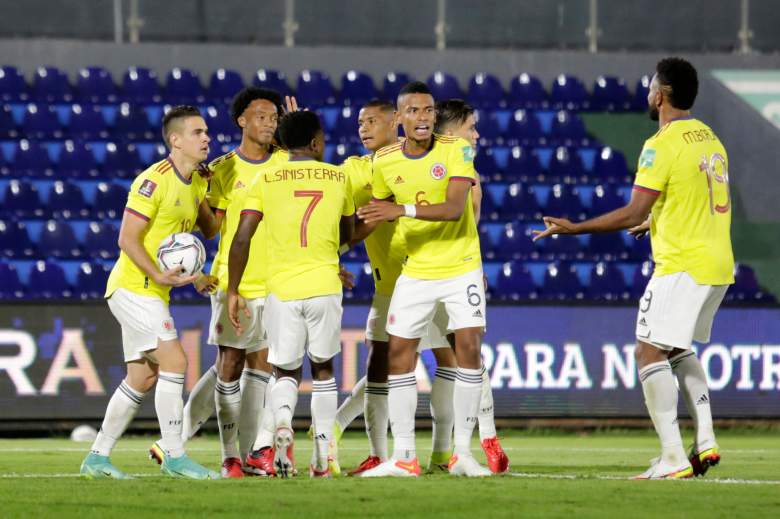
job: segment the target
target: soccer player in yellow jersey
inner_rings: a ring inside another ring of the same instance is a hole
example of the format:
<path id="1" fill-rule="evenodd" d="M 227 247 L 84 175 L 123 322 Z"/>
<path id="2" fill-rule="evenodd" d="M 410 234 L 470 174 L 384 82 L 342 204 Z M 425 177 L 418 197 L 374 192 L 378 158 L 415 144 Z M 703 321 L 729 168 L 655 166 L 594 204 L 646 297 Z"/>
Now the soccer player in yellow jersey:
<path id="1" fill-rule="evenodd" d="M 244 463 L 256 438 L 267 385 L 271 375 L 262 317 L 266 292 L 265 283 L 266 271 L 264 225 L 260 225 L 250 245 L 250 259 L 239 289 L 246 303 L 249 315 L 243 319 L 246 332 L 240 337 L 235 335 L 227 314 L 227 256 L 249 188 L 255 177 L 287 160 L 287 153 L 271 144 L 279 117 L 283 112 L 281 96 L 277 92 L 256 87 L 247 87 L 236 94 L 231 106 L 231 117 L 242 132 L 242 140 L 238 147 L 213 161 L 208 167 L 213 173 L 206 197 L 220 224 L 220 244 L 210 273 L 220 280 L 218 290 L 211 297 L 212 313 L 208 343 L 219 347 L 215 367 L 207 371 L 197 383 L 185 408 L 184 440 L 190 438 L 216 407 L 222 450 L 222 477 L 242 477 L 244 471 L 266 476 L 267 470 Z"/>
<path id="2" fill-rule="evenodd" d="M 364 477 L 420 475 L 415 446 L 414 418 L 417 401 L 417 390 L 415 376 L 416 350 L 440 303 L 445 307 L 449 320 L 447 328 L 455 332 L 457 368 L 454 392 L 454 452 L 449 465 L 450 473 L 456 475 L 483 476 L 491 473 L 475 461 L 470 450 L 470 441 L 478 410 L 482 382 L 481 340 L 485 323 L 485 303 L 480 246 L 471 201 L 471 187 L 477 180 L 473 165 L 474 149 L 463 139 L 432 134 L 435 121 L 434 99 L 425 83 L 413 82 L 403 87 L 398 96 L 398 116 L 406 137 L 404 141 L 379 150 L 374 159 L 373 202 L 358 210 L 359 217 L 368 224 L 399 219 L 407 250 L 407 259 L 394 289 L 388 314 L 389 354 L 389 415 L 394 441 L 393 458 L 363 473 Z"/>
<path id="3" fill-rule="evenodd" d="M 324 149 L 324 135 L 318 118 L 313 112 L 294 112 L 281 119 L 279 134 L 290 155 L 289 161 L 257 177 L 250 189 L 229 254 L 228 304 L 231 322 L 240 336 L 244 330 L 239 316 L 243 302 L 239 287 L 249 254 L 249 243 L 260 222 L 265 222 L 268 267 L 266 304 L 263 318 L 268 337 L 269 361 L 275 368 L 277 379 L 269 394 L 276 425 L 274 463 L 277 476 L 288 477 L 294 468 L 290 455 L 293 440 L 292 419 L 297 399 L 303 359 L 308 353 L 314 378 L 311 405 L 315 442 L 310 470 L 311 477 L 329 477 L 328 452 L 337 405 L 337 388 L 333 372 L 332 359 L 340 350 L 342 284 L 339 275 L 338 252 L 340 244 L 348 242 L 352 235 L 354 208 L 347 175 L 338 167 L 321 162 Z"/>
<path id="4" fill-rule="evenodd" d="M 216 220 L 205 200 L 208 181 L 195 171 L 208 155 L 210 141 L 204 119 L 195 107 L 179 106 L 171 109 L 163 118 L 163 137 L 170 150 L 170 156 L 148 168 L 137 177 L 131 186 L 119 234 L 120 255 L 109 277 L 106 293 L 108 305 L 121 327 L 127 375 L 110 400 L 100 432 L 81 468 L 83 476 L 98 478 L 127 478 L 125 474 L 110 463 L 109 453 L 132 420 L 146 395 L 156 383 L 155 406 L 161 430 L 161 439 L 152 447 L 164 473 L 176 477 L 203 479 L 219 478 L 217 474 L 194 462 L 185 453 L 182 438 L 183 388 L 186 359 L 168 308 L 170 288 L 194 282 L 197 276 L 182 276 L 179 267 L 161 273 L 154 260 L 159 244 L 166 236 L 178 232 L 191 232 L 197 225 L 206 237 L 212 237 L 219 231 Z"/>
<path id="5" fill-rule="evenodd" d="M 579 234 L 630 229 L 632 233 L 642 233 L 649 214 L 653 214 L 649 224 L 655 270 L 640 301 L 636 329 L 637 345 L 635 355 L 647 407 L 661 442 L 662 453 L 638 479 L 684 478 L 702 474 L 721 460 L 713 430 L 709 396 L 705 374 L 692 348 L 692 342 L 709 343 L 714 316 L 728 288 L 733 282 L 734 262 L 730 236 L 731 207 L 727 156 L 724 147 L 711 128 L 690 115 L 698 90 L 697 72 L 690 63 L 680 58 L 665 58 L 658 63 L 650 87 L 648 101 L 651 118 L 659 121 L 659 131 L 646 141 L 640 157 L 631 200 L 627 206 L 590 220 L 574 223 L 564 219 L 545 217 L 546 230 L 537 232 L 535 240 L 554 234 Z M 678 393 L 674 375 L 696 426 L 696 437 L 687 460 L 677 420 Z"/>

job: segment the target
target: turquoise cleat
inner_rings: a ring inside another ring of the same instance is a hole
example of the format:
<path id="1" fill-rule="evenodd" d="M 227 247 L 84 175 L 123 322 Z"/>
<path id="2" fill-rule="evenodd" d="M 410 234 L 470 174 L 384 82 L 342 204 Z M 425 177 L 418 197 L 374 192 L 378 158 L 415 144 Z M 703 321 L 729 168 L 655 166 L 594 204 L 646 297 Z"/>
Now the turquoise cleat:
<path id="1" fill-rule="evenodd" d="M 86 456 L 81 465 L 80 470 L 80 476 L 90 479 L 134 479 L 113 465 L 108 457 L 99 455 L 91 452 Z"/>
<path id="2" fill-rule="evenodd" d="M 182 478 L 203 480 L 210 479 L 220 479 L 220 475 L 216 472 L 210 470 L 191 459 L 185 454 L 179 457 L 174 458 L 167 455 L 159 446 L 156 442 L 152 448 L 154 458 L 162 459 L 161 468 L 161 473 L 177 478 Z"/>

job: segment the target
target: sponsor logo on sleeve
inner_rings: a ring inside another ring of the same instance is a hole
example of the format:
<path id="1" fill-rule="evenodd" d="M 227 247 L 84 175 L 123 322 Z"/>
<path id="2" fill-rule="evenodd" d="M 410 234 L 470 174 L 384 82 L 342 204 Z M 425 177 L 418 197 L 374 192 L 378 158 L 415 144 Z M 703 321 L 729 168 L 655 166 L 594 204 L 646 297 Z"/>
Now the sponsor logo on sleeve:
<path id="1" fill-rule="evenodd" d="M 645 149 L 642 153 L 639 160 L 639 169 L 646 168 L 650 168 L 653 166 L 656 155 L 656 149 Z"/>
<path id="2" fill-rule="evenodd" d="M 157 186 L 156 183 L 148 179 L 146 179 L 139 188 L 138 191 L 139 194 L 148 198 L 151 198 Z"/>
<path id="3" fill-rule="evenodd" d="M 447 172 L 446 168 L 443 164 L 439 163 L 435 163 L 431 168 L 430 173 L 432 177 L 436 180 L 440 180 L 445 177 Z"/>

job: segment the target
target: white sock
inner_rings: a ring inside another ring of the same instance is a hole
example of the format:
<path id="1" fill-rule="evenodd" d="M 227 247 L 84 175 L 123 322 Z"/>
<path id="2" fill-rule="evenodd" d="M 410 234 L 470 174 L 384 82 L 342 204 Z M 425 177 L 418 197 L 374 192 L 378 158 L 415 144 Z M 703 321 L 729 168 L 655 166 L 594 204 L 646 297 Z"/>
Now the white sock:
<path id="1" fill-rule="evenodd" d="M 337 410 L 336 421 L 343 432 L 351 423 L 356 418 L 363 412 L 365 397 L 364 398 L 367 381 L 367 377 L 363 376 L 356 384 L 353 388 L 350 394 Z"/>
<path id="2" fill-rule="evenodd" d="M 290 377 L 282 377 L 276 381 L 271 391 L 271 406 L 274 418 L 274 431 L 279 428 L 284 427 L 292 429 L 292 419 L 298 397 L 298 382 L 294 379 Z"/>
<path id="3" fill-rule="evenodd" d="M 458 367 L 457 372 L 454 391 L 454 453 L 461 455 L 471 455 L 471 439 L 474 426 L 477 420 L 481 393 L 482 379 L 482 368 L 474 369 L 462 368 Z"/>
<path id="4" fill-rule="evenodd" d="M 430 411 L 432 419 L 432 452 L 450 452 L 452 448 L 452 438 L 454 422 L 454 414 L 453 401 L 456 372 L 455 368 L 438 367 L 436 370 L 434 379 L 432 383 L 430 398 Z"/>
<path id="5" fill-rule="evenodd" d="M 238 432 L 238 421 L 240 416 L 241 400 L 242 399 L 239 380 L 228 382 L 218 379 L 215 390 L 215 399 L 221 445 L 222 457 L 223 461 L 228 458 L 236 458 L 240 456 L 236 445 Z"/>
<path id="6" fill-rule="evenodd" d="M 188 441 L 210 417 L 213 413 L 215 409 L 215 403 L 214 394 L 217 378 L 217 371 L 215 366 L 211 366 L 201 377 L 196 383 L 190 394 L 187 402 L 184 408 L 183 415 L 182 438 L 184 442 Z"/>
<path id="7" fill-rule="evenodd" d="M 388 383 L 381 383 L 367 382 L 365 391 L 364 406 L 364 412 L 366 432 L 369 439 L 370 449 L 370 455 L 379 457 L 383 462 L 387 457 L 388 404 Z"/>
<path id="8" fill-rule="evenodd" d="M 168 456 L 176 458 L 181 456 L 185 453 L 182 438 L 183 405 L 182 392 L 183 394 L 184 374 L 160 371 L 158 377 L 155 393 L 155 407 L 161 431 L 161 438 L 158 443 Z"/>
<path id="9" fill-rule="evenodd" d="M 393 458 L 402 461 L 409 461 L 416 458 L 415 433 L 415 414 L 417 406 L 417 386 L 414 372 L 398 375 L 388 375 L 388 405 L 390 425 L 394 440 L 394 447 Z"/>
<path id="10" fill-rule="evenodd" d="M 639 372 L 646 403 L 649 413 L 661 442 L 663 461 L 674 467 L 681 467 L 688 463 L 682 444 L 681 436 L 677 420 L 677 414 L 678 394 L 669 362 L 665 360 L 644 366 Z"/>
<path id="11" fill-rule="evenodd" d="M 313 425 L 316 454 L 319 469 L 323 469 L 327 467 L 329 448 L 329 444 L 332 438 L 332 433 L 337 411 L 338 391 L 335 378 L 331 378 L 324 381 L 314 380 L 310 405 Z"/>
<path id="12" fill-rule="evenodd" d="M 242 462 L 244 462 L 253 445 L 258 432 L 264 403 L 266 390 L 270 374 L 261 370 L 246 368 L 242 372 L 240 416 L 238 432 L 239 442 L 239 451 Z"/>
<path id="13" fill-rule="evenodd" d="M 275 432 L 275 423 L 273 411 L 271 404 L 271 392 L 275 383 L 276 379 L 272 374 L 269 380 L 265 393 L 264 404 L 260 420 L 260 424 L 252 450 L 255 451 L 272 445 Z"/>
<path id="14" fill-rule="evenodd" d="M 480 440 L 497 437 L 497 433 L 495 425 L 494 412 L 494 404 L 491 383 L 486 369 L 483 366 L 482 373 L 482 382 L 478 418 Z"/>
<path id="15" fill-rule="evenodd" d="M 700 362 L 693 351 L 688 351 L 671 359 L 670 364 L 677 379 L 680 391 L 685 401 L 689 412 L 695 424 L 696 432 L 696 445 L 699 450 L 710 448 L 716 445 L 711 412 L 709 393 L 706 376 Z"/>
<path id="16" fill-rule="evenodd" d="M 108 404 L 102 425 L 92 446 L 91 452 L 103 456 L 109 456 L 116 443 L 132 421 L 145 397 L 145 393 L 140 393 L 132 388 L 123 380 L 113 394 Z"/>

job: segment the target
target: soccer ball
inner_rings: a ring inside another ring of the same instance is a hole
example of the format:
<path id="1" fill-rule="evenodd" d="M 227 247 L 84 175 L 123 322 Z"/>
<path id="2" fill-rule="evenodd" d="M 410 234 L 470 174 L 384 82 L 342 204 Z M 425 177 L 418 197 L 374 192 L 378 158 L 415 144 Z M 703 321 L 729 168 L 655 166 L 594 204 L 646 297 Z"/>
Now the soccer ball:
<path id="1" fill-rule="evenodd" d="M 181 275 L 188 276 L 202 272 L 206 259 L 206 253 L 205 248 L 201 241 L 194 235 L 187 233 L 175 233 L 162 240 L 158 248 L 157 255 L 157 263 L 161 271 L 165 271 L 176 266 L 181 266 L 183 269 Z"/>

